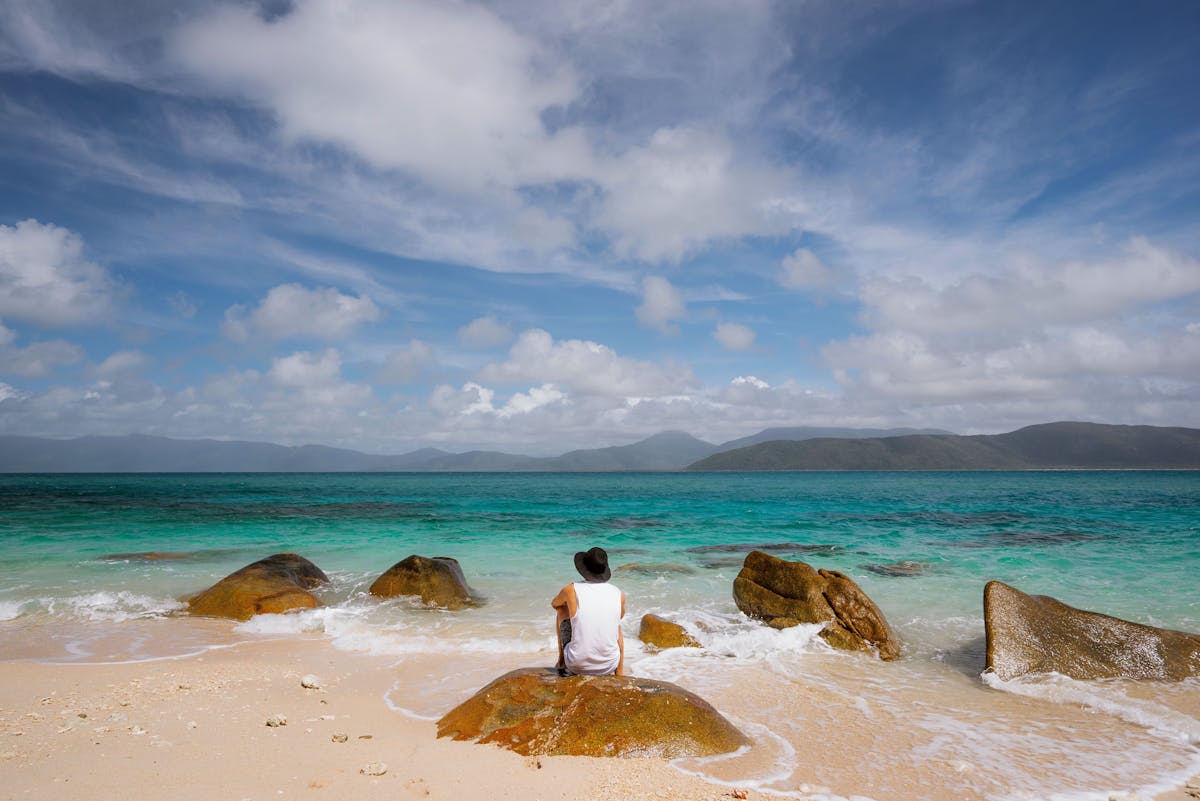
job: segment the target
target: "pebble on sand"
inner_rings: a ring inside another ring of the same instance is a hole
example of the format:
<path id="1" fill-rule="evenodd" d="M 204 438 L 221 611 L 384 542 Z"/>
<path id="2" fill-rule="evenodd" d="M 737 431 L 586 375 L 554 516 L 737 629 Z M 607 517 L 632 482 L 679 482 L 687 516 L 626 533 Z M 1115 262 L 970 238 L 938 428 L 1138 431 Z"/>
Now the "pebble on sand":
<path id="1" fill-rule="evenodd" d="M 283 715 L 278 714 L 270 716 L 266 721 L 265 725 L 272 728 L 286 726 L 287 724 L 287 718 Z"/>
<path id="2" fill-rule="evenodd" d="M 332 742 L 339 743 L 344 743 L 348 741 L 348 734 L 339 732 L 333 734 L 331 738 Z"/>
<path id="3" fill-rule="evenodd" d="M 306 689 L 318 690 L 323 689 L 322 683 L 318 677 L 312 674 L 307 674 L 301 678 L 301 686 Z"/>
<path id="4" fill-rule="evenodd" d="M 377 776 L 384 775 L 387 771 L 387 767 L 385 763 L 379 762 L 372 762 L 367 764 L 360 769 L 360 773 L 370 776 Z"/>

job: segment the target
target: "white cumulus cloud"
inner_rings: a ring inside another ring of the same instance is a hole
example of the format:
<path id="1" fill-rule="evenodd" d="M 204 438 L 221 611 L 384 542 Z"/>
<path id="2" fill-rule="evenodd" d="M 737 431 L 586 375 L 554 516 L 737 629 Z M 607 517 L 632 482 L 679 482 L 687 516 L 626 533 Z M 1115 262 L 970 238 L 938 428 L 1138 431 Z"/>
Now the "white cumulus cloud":
<path id="1" fill-rule="evenodd" d="M 244 306 L 236 305 L 227 309 L 221 330 L 227 338 L 241 342 L 257 337 L 277 340 L 293 338 L 338 339 L 346 337 L 362 324 L 379 320 L 383 313 L 369 297 L 346 295 L 333 288 L 309 289 L 297 284 L 284 284 L 272 288 L 258 306 L 248 313 Z"/>
<path id="2" fill-rule="evenodd" d="M 497 414 L 501 417 L 512 417 L 516 415 L 528 414 L 548 405 L 556 403 L 565 399 L 566 395 L 551 384 L 545 384 L 539 387 L 533 387 L 525 393 L 514 393 L 506 404 Z"/>
<path id="3" fill-rule="evenodd" d="M 1021 257 L 988 274 L 978 273 L 940 285 L 916 277 L 871 280 L 862 290 L 863 320 L 871 331 L 825 344 L 821 353 L 852 402 L 874 402 L 922 410 L 925 418 L 946 425 L 951 414 L 991 414 L 992 430 L 1016 423 L 1036 422 L 1068 415 L 1094 416 L 1088 409 L 1125 408 L 1139 419 L 1157 419 L 1163 409 L 1176 408 L 1200 374 L 1200 339 L 1177 314 L 1200 291 L 1200 262 L 1136 238 L 1105 260 L 1046 263 Z"/>
<path id="4" fill-rule="evenodd" d="M 123 377 L 139 373 L 152 363 L 148 354 L 140 351 L 126 350 L 113 353 L 102 362 L 91 369 L 91 373 L 97 378 L 108 379 Z"/>
<path id="5" fill-rule="evenodd" d="M 172 53 L 184 66 L 213 84 L 268 107 L 274 114 L 286 139 L 336 143 L 379 168 L 408 170 L 435 184 L 476 191 L 491 186 L 516 187 L 548 172 L 561 173 L 579 146 L 570 130 L 548 135 L 540 116 L 547 109 L 569 103 L 579 92 L 573 73 L 481 5 L 420 0 L 398 3 L 387 0 L 296 0 L 287 12 L 266 20 L 251 6 L 225 6 L 185 26 L 172 41 Z"/>
<path id="6" fill-rule="evenodd" d="M 656 131 L 645 145 L 634 147 L 607 162 L 596 178 L 606 193 L 596 220 L 600 226 L 615 233 L 617 254 L 651 262 L 677 261 L 719 239 L 783 233 L 796 223 L 793 217 L 776 213 L 788 188 L 782 170 L 739 161 L 733 143 L 722 135 L 690 128 L 664 128 Z"/>
<path id="7" fill-rule="evenodd" d="M 828 266 L 815 254 L 807 248 L 800 248 L 783 259 L 779 281 L 782 286 L 792 289 L 824 289 L 835 283 L 835 276 Z"/>
<path id="8" fill-rule="evenodd" d="M 717 324 L 713 334 L 715 340 L 725 349 L 735 351 L 746 351 L 752 349 L 757 335 L 751 328 L 737 323 L 722 322 Z"/>
<path id="9" fill-rule="evenodd" d="M 429 344 L 421 340 L 414 339 L 406 346 L 396 348 L 389 353 L 379 374 L 381 380 L 394 383 L 406 383 L 414 380 L 436 363 L 435 351 Z"/>
<path id="10" fill-rule="evenodd" d="M 1143 238 L 1130 240 L 1118 254 L 1104 261 L 1047 263 L 1027 258 L 1013 260 L 1001 273 L 973 273 L 942 285 L 912 277 L 872 280 L 863 287 L 862 298 L 867 307 L 866 317 L 873 325 L 934 334 L 980 332 L 1036 326 L 1076 324 L 1125 315 L 1152 304 L 1178 299 L 1200 292 L 1200 260 L 1156 246 Z"/>
<path id="11" fill-rule="evenodd" d="M 686 314 L 686 304 L 680 292 L 665 278 L 658 276 L 647 276 L 643 282 L 643 301 L 635 310 L 637 318 L 642 325 L 656 329 L 665 334 L 677 334 L 679 329 L 672 321 L 683 318 Z"/>
<path id="12" fill-rule="evenodd" d="M 334 349 L 330 348 L 319 352 L 298 352 L 287 356 L 275 358 L 267 376 L 279 386 L 298 388 L 319 387 L 339 381 L 342 364 L 340 354 Z"/>
<path id="13" fill-rule="evenodd" d="M 486 349 L 506 344 L 512 341 L 514 335 L 512 329 L 492 316 L 484 316 L 476 319 L 466 325 L 459 328 L 457 334 L 459 343 L 466 347 L 476 349 Z"/>
<path id="14" fill-rule="evenodd" d="M 59 368 L 79 363 L 84 357 L 84 352 L 78 345 L 62 340 L 37 341 L 23 347 L 14 345 L 9 343 L 0 343 L 0 375 L 28 378 L 43 378 L 49 376 Z"/>
<path id="15" fill-rule="evenodd" d="M 573 393 L 613 397 L 661 396 L 680 392 L 695 385 L 695 380 L 690 371 L 682 368 L 665 369 L 651 363 L 620 356 L 610 348 L 596 342 L 576 339 L 557 341 L 545 330 L 531 329 L 522 333 L 512 347 L 506 361 L 486 366 L 479 374 L 481 380 L 491 383 L 531 383 L 552 384 Z"/>
<path id="16" fill-rule="evenodd" d="M 452 416 L 494 413 L 493 400 L 495 396 L 495 391 L 474 382 L 468 382 L 459 389 L 446 385 L 439 385 L 433 391 L 430 398 L 430 408 L 443 415 Z"/>
<path id="17" fill-rule="evenodd" d="M 82 238 L 67 229 L 29 219 L 12 226 L 0 225 L 0 316 L 51 326 L 84 325 L 108 320 L 122 291 L 120 285 L 105 269 L 84 259 Z"/>

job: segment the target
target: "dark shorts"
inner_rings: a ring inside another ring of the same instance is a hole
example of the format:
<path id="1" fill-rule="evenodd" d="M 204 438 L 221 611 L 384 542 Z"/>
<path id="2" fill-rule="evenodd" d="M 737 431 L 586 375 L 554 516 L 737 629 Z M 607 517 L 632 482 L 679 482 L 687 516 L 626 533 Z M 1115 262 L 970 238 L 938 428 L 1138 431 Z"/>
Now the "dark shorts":
<path id="1" fill-rule="evenodd" d="M 559 626 L 559 638 L 561 646 L 564 647 L 572 640 L 572 627 L 569 619 L 564 619 Z M 566 676 L 573 675 L 566 667 L 557 667 L 558 676 Z"/>

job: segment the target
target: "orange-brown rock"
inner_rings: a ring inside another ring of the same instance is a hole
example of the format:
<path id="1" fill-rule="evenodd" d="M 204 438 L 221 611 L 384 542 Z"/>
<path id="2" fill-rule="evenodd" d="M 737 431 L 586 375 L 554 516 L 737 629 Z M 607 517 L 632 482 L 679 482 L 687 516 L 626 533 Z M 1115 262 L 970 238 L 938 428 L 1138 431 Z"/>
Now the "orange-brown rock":
<path id="1" fill-rule="evenodd" d="M 1089 611 L 1077 609 L 1048 596 L 1031 596 L 999 581 L 990 581 L 984 590 L 987 667 L 1005 680 L 1029 673 L 1055 672 L 1080 680 L 1115 678 L 1178 680 L 1200 675 L 1200 635 L 1152 627 Z"/>
<path id="2" fill-rule="evenodd" d="M 687 756 L 706 756 L 732 752 L 750 743 L 744 735 L 703 699 L 673 684 L 644 678 L 609 676 L 580 676 L 560 677 L 550 668 L 524 668 L 502 675 L 438 721 L 438 736 L 496 744 L 524 755 L 573 755 L 607 757 L 653 757 L 671 759 Z"/>
<path id="3" fill-rule="evenodd" d="M 459 563 L 455 559 L 447 557 L 427 557 L 411 555 L 385 571 L 369 588 L 369 593 L 379 597 L 417 596 L 426 605 L 455 610 L 478 605 L 478 601 L 467 584 Z"/>
<path id="4" fill-rule="evenodd" d="M 893 660 L 900 655 L 900 644 L 880 610 L 852 579 L 839 572 L 825 569 L 818 570 L 803 562 L 786 561 L 760 551 L 752 551 L 746 558 L 733 586 L 734 601 L 745 614 L 764 621 L 776 628 L 784 628 L 804 623 L 826 623 L 820 634 L 832 647 L 844 650 L 874 650 L 882 660 Z"/>
<path id="5" fill-rule="evenodd" d="M 310 561 L 294 553 L 279 553 L 263 559 L 239 569 L 207 589 L 185 599 L 192 614 L 245 620 L 257 614 L 278 613 L 319 606 L 319 600 L 307 590 L 328 582 L 327 576 Z"/>
<path id="6" fill-rule="evenodd" d="M 639 638 L 642 642 L 660 649 L 680 647 L 699 647 L 700 643 L 696 640 L 680 625 L 652 614 L 645 614 L 641 620 L 639 632 Z"/>

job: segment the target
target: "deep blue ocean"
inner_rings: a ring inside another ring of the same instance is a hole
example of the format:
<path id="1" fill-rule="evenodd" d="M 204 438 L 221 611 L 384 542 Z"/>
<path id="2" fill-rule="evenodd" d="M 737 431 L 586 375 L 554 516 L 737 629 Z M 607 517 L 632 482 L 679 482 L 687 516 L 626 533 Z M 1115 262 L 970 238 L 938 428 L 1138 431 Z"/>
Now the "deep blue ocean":
<path id="1" fill-rule="evenodd" d="M 801 751 L 812 726 L 823 725 L 817 698 L 878 727 L 881 720 L 926 733 L 892 767 L 943 765 L 943 786 L 980 798 L 1101 798 L 1107 791 L 1150 789 L 1198 767 L 1200 687 L 1077 683 L 1050 675 L 1006 684 L 982 681 L 982 589 L 991 578 L 1079 607 L 1165 628 L 1200 632 L 1200 472 L 805 472 L 801 473 L 0 475 L 0 649 L 0 657 L 76 662 L 161 658 L 208 648 L 234 638 L 324 635 L 337 647 L 428 663 L 438 680 L 397 709 L 434 717 L 500 670 L 551 659 L 550 597 L 574 577 L 572 554 L 597 544 L 606 548 L 628 601 L 626 641 L 635 641 L 640 615 L 652 611 L 685 624 L 706 646 L 695 654 L 655 654 L 631 648 L 634 672 L 687 683 L 715 701 L 756 736 L 755 754 L 694 770 L 790 794 L 804 779 L 838 798 L 837 773 L 807 765 Z M 804 627 L 780 633 L 743 618 L 731 600 L 732 581 L 750 548 L 846 572 L 875 600 L 904 642 L 905 657 L 890 665 L 830 651 Z M 177 615 L 178 600 L 252 561 L 280 551 L 296 551 L 319 565 L 332 579 L 320 610 L 197 632 Z M 470 585 L 488 601 L 481 609 L 446 614 L 367 597 L 364 589 L 387 567 L 411 554 L 458 558 Z M 778 700 L 762 697 L 764 678 L 790 686 L 795 714 L 781 721 Z M 1120 768 L 1109 757 L 1115 740 L 1134 761 Z M 1104 738 L 1080 733 L 1101 715 Z M 446 663 L 461 663 L 471 661 L 447 681 Z M 884 759 L 880 797 L 889 789 Z"/>

